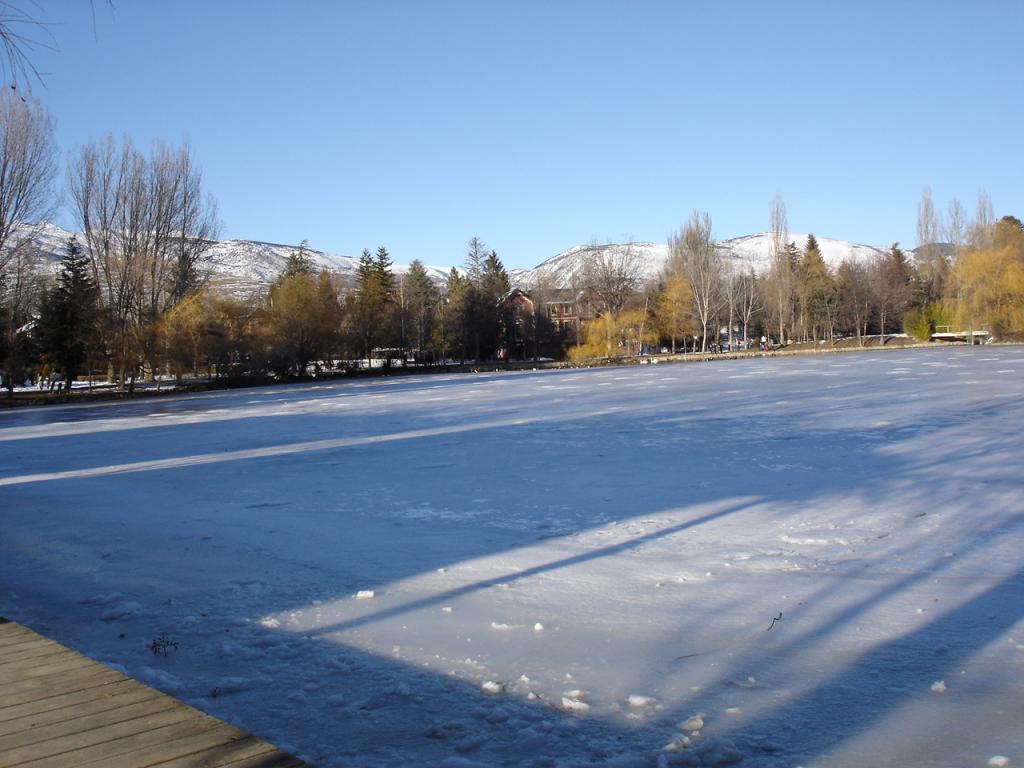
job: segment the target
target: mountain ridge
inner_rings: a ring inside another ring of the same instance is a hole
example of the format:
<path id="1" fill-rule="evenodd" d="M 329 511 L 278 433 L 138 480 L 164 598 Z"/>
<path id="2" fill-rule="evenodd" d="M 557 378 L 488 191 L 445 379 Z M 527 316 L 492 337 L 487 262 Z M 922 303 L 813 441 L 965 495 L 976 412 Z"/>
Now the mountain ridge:
<path id="1" fill-rule="evenodd" d="M 531 268 L 509 270 L 510 281 L 514 287 L 528 289 L 542 283 L 554 288 L 571 288 L 580 286 L 588 262 L 600 252 L 624 259 L 629 253 L 638 259 L 642 280 L 655 279 L 664 267 L 669 257 L 669 246 L 665 243 L 635 242 L 580 245 L 573 246 L 543 261 Z M 301 246 L 257 240 L 227 239 L 213 241 L 206 255 L 211 282 L 231 292 L 241 294 L 265 289 L 282 271 L 289 255 Z M 771 232 L 763 232 L 718 241 L 717 248 L 742 270 L 752 269 L 759 274 L 767 273 L 771 262 Z M 47 222 L 29 227 L 21 227 L 22 238 L 31 240 L 41 260 L 41 269 L 55 269 L 67 240 L 74 235 L 84 242 L 83 236 Z M 827 266 L 834 270 L 845 260 L 867 262 L 888 251 L 889 247 L 872 246 L 815 235 Z M 315 267 L 349 280 L 354 278 L 359 258 L 306 247 L 306 252 Z M 443 282 L 452 268 L 447 266 L 426 266 L 427 274 L 436 282 Z M 786 239 L 802 249 L 806 244 L 807 234 L 793 233 Z M 409 269 L 407 264 L 394 264 L 395 274 L 403 274 Z"/>

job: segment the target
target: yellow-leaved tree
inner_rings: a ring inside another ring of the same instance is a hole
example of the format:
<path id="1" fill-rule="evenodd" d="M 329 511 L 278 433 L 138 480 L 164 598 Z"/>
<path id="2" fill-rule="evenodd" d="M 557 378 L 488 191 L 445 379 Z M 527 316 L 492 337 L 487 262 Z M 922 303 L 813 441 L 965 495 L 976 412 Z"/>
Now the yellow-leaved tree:
<path id="1" fill-rule="evenodd" d="M 694 311 L 692 290 L 686 277 L 677 273 L 665 275 L 656 298 L 654 307 L 656 327 L 663 337 L 670 340 L 672 354 L 676 352 L 677 340 L 684 340 L 689 336 L 696 336 L 699 330 L 699 325 Z"/>
<path id="2" fill-rule="evenodd" d="M 957 322 L 962 328 L 970 330 L 988 329 L 996 339 L 1024 339 L 1024 228 L 1018 219 L 1006 215 L 994 226 L 990 247 L 967 250 L 958 258 L 954 273 L 954 286 L 957 308 Z"/>
<path id="3" fill-rule="evenodd" d="M 658 342 L 658 334 L 651 319 L 643 309 L 635 309 L 600 316 L 589 322 L 585 329 L 584 343 L 569 350 L 569 359 L 575 362 L 589 359 L 632 356 L 640 354 L 641 345 L 654 344 Z"/>
<path id="4" fill-rule="evenodd" d="M 179 386 L 186 372 L 196 375 L 201 364 L 209 366 L 210 360 L 208 345 L 208 339 L 213 321 L 210 299 L 203 291 L 197 291 L 187 295 L 172 308 L 163 314 L 157 322 L 156 331 L 169 372 L 175 376 Z"/>

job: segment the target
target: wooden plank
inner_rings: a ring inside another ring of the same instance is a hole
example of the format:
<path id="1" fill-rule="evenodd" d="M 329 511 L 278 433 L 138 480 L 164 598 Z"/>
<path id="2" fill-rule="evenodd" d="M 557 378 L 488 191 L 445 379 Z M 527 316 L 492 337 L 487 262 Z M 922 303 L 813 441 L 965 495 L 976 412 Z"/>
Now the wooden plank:
<path id="1" fill-rule="evenodd" d="M 162 768 L 219 768 L 225 765 L 236 764 L 242 761 L 275 754 L 279 752 L 275 747 L 251 735 L 247 735 L 242 738 L 228 742 L 200 748 L 188 754 L 153 764 Z"/>
<path id="2" fill-rule="evenodd" d="M 1 695 L 6 705 L 20 704 L 103 685 L 127 678 L 99 664 L 92 667 L 86 667 L 61 675 L 54 675 L 11 683 L 3 686 Z"/>
<path id="3" fill-rule="evenodd" d="M 220 758 L 205 762 L 199 755 L 204 752 L 214 757 L 221 753 L 216 750 L 222 750 L 233 759 L 272 754 L 278 751 L 274 747 L 234 727 L 215 721 L 220 726 L 201 733 L 193 733 L 112 757 L 106 756 L 92 763 L 79 764 L 77 768 L 136 768 L 140 766 L 159 766 L 176 765 L 191 768 L 198 766 L 219 766 L 225 761 Z"/>
<path id="4" fill-rule="evenodd" d="M 96 743 L 69 748 L 62 752 L 43 756 L 30 757 L 11 764 L 28 768 L 67 768 L 71 766 L 79 767 L 94 762 L 105 764 L 114 757 L 146 747 L 171 742 L 177 738 L 225 726 L 212 718 L 199 715 L 183 707 L 162 715 L 168 720 L 175 716 L 182 718 L 176 722 L 168 723 L 148 729 L 137 731 Z M 3 760 L 8 756 L 0 754 L 0 768 L 10 768 Z"/>
<path id="5" fill-rule="evenodd" d="M 26 637 L 41 638 L 38 634 L 14 622 L 6 622 L 0 625 L 0 643 L 5 643 L 13 639 Z"/>
<path id="6" fill-rule="evenodd" d="M 19 704 L 6 705 L 6 691 L 0 693 L 0 723 L 11 720 L 103 699 L 108 696 L 113 696 L 136 685 L 134 681 L 125 678 L 121 680 L 59 694 Z"/>
<path id="7" fill-rule="evenodd" d="M 100 730 L 105 727 L 123 724 L 180 706 L 177 702 L 169 697 L 153 697 L 149 699 L 100 712 L 91 712 L 81 716 L 31 728 L 0 737 L 0 754 L 25 746 L 58 739 L 87 732 Z"/>
<path id="8" fill-rule="evenodd" d="M 31 659 L 27 660 L 25 664 L 0 668 L 0 685 L 19 680 L 24 680 L 37 677 L 44 677 L 56 674 L 66 674 L 82 668 L 91 668 L 97 663 L 85 657 L 67 652 L 53 659 L 45 658 L 42 662 L 38 663 Z"/>
<path id="9" fill-rule="evenodd" d="M 22 716 L 0 720 L 0 737 L 55 723 L 71 721 L 86 715 L 104 712 L 148 700 L 158 698 L 161 694 L 138 685 L 132 685 L 130 680 L 108 686 L 116 689 L 115 694 L 95 694 L 82 700 L 62 706 L 24 714 Z M 91 689 L 74 695 L 93 692 L 100 689 Z M 52 697 L 51 701 L 62 697 Z"/>
<path id="10" fill-rule="evenodd" d="M 0 618 L 0 768 L 81 768 L 146 768 L 159 765 L 165 768 L 301 768 L 305 763 L 244 731 L 209 716 L 18 625 Z"/>
<path id="11" fill-rule="evenodd" d="M 10 645 L 0 648 L 0 659 L 8 658 L 17 653 L 29 650 L 28 643 L 30 642 L 37 647 L 64 649 L 65 646 L 37 635 L 36 637 L 27 636 L 23 638 L 25 642 L 18 645 Z"/>
<path id="12" fill-rule="evenodd" d="M 168 726 L 178 725 L 185 723 L 194 728 L 202 718 L 196 711 L 182 707 L 177 707 L 153 714 L 79 733 L 75 733 L 41 742 L 34 743 L 0 753 L 0 766 L 6 767 L 58 757 L 54 765 L 78 765 L 90 758 L 79 758 L 78 753 L 86 754 L 98 748 L 95 757 L 120 753 L 105 751 L 112 745 L 132 737 L 157 734 Z M 158 742 L 163 736 L 154 736 Z M 131 746 L 120 751 L 130 751 Z"/>
<path id="13" fill-rule="evenodd" d="M 26 645 L 24 650 L 16 650 L 9 653 L 4 653 L 0 654 L 0 669 L 7 665 L 23 662 L 27 659 L 40 659 L 57 654 L 66 653 L 66 649 L 55 643 L 47 643 L 34 644 Z"/>
<path id="14" fill-rule="evenodd" d="M 0 654 L 6 651 L 28 643 L 37 643 L 41 642 L 41 638 L 34 636 L 23 631 L 4 635 L 0 639 Z"/>
<path id="15" fill-rule="evenodd" d="M 11 625 L 0 626 L 0 648 L 26 641 L 35 639 L 21 631 L 21 627 L 16 627 L 12 629 L 7 628 Z"/>

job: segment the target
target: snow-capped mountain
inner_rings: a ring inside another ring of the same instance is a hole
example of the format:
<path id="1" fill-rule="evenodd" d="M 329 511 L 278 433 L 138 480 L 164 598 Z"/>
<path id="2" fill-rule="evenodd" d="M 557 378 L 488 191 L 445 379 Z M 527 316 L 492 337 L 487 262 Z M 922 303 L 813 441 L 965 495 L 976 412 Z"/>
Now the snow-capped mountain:
<path id="1" fill-rule="evenodd" d="M 663 242 L 575 246 L 548 259 L 531 269 L 510 270 L 512 285 L 526 289 L 541 283 L 556 288 L 581 287 L 587 266 L 600 254 L 615 260 L 635 258 L 639 263 L 643 279 L 653 279 L 660 273 L 669 257 L 669 246 Z M 282 270 L 287 259 L 300 246 L 236 239 L 213 242 L 207 253 L 211 282 L 235 293 L 242 294 L 268 286 Z M 766 274 L 770 267 L 772 234 L 767 232 L 719 241 L 718 248 L 742 269 L 751 268 L 759 274 Z M 867 262 L 886 252 L 888 248 L 864 245 L 816 235 L 825 263 L 834 270 L 844 261 Z M 54 267 L 73 233 L 50 223 L 42 223 L 15 236 L 31 239 L 37 254 Z M 307 254 L 316 267 L 350 280 L 354 276 L 358 261 L 356 257 L 307 249 Z M 435 282 L 444 282 L 450 267 L 427 266 L 427 273 Z M 806 246 L 807 234 L 791 234 L 788 239 L 801 249 Z M 407 265 L 395 264 L 394 271 L 399 275 L 407 272 Z"/>
<path id="2" fill-rule="evenodd" d="M 215 242 L 206 253 L 212 280 L 218 284 L 236 292 L 242 292 L 268 285 L 281 273 L 289 255 L 297 251 L 299 245 L 288 245 L 246 240 L 224 240 Z M 324 270 L 347 279 L 353 279 L 358 265 L 358 257 L 334 254 L 307 248 L 305 252 L 317 271 Z M 448 268 L 425 266 L 428 276 L 435 281 L 444 280 L 448 273 Z M 408 265 L 395 264 L 392 269 L 396 275 L 401 275 L 408 271 Z"/>
<path id="3" fill-rule="evenodd" d="M 267 286 L 281 273 L 289 255 L 298 250 L 299 245 L 288 245 L 246 240 L 223 240 L 214 242 L 206 253 L 206 264 L 211 282 L 232 292 L 242 294 Z M 69 239 L 76 234 L 53 224 L 45 222 L 33 227 L 22 228 L 15 236 L 16 240 L 29 239 L 36 256 L 56 267 Z M 307 248 L 305 252 L 317 271 L 323 269 L 347 279 L 353 277 L 358 263 L 357 257 L 334 254 Z M 437 281 L 444 280 L 449 268 L 426 266 L 427 275 Z M 405 274 L 409 265 L 395 264 L 392 270 L 397 274 Z M 79 241 L 84 245 L 84 236 L 77 234 Z"/>
<path id="4" fill-rule="evenodd" d="M 542 283 L 554 288 L 570 288 L 580 285 L 588 264 L 601 254 L 616 261 L 634 257 L 639 263 L 643 280 L 653 279 L 662 271 L 669 257 L 669 246 L 663 243 L 617 244 L 576 246 L 556 255 L 529 270 L 516 270 L 509 274 L 514 284 L 526 288 Z M 719 250 L 734 261 L 742 269 L 752 268 L 758 275 L 767 273 L 771 265 L 772 233 L 765 232 L 717 242 Z M 864 245 L 825 237 L 816 236 L 824 261 L 833 271 L 844 261 L 867 262 L 887 252 L 888 248 Z M 807 234 L 790 234 L 788 240 L 801 249 L 806 248 Z"/>
<path id="5" fill-rule="evenodd" d="M 647 243 L 631 243 L 626 244 L 587 245 L 575 246 L 554 256 L 529 270 L 514 270 L 510 272 L 510 280 L 514 285 L 527 289 L 541 283 L 552 288 L 565 289 L 582 287 L 588 266 L 599 256 L 620 262 L 630 259 L 637 259 L 645 280 L 656 276 L 668 259 L 669 251 L 667 244 Z"/>

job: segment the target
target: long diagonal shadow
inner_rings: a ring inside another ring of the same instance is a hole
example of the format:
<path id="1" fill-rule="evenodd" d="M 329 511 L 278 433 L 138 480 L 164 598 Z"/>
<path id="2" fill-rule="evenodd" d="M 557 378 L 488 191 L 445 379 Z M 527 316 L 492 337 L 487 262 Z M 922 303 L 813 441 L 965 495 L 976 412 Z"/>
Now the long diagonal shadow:
<path id="1" fill-rule="evenodd" d="M 693 519 L 617 543 L 511 573 L 506 573 L 441 592 L 431 596 L 408 602 L 360 617 L 318 628 L 312 635 L 317 636 L 351 629 L 425 608 L 502 584 L 507 584 L 619 553 L 649 542 L 720 519 L 757 505 L 763 499 L 755 497 Z"/>
<path id="2" fill-rule="evenodd" d="M 1024 618 L 1024 569 L 1020 569 L 920 628 L 876 646 L 833 675 L 817 681 L 806 693 L 784 706 L 771 709 L 759 718 L 717 732 L 756 749 L 765 735 L 799 731 L 799 754 L 786 754 L 786 760 L 812 760 L 836 751 L 843 742 L 864 733 L 937 680 L 951 678 L 976 651 L 999 638 Z M 825 625 L 812 629 L 785 645 L 784 656 L 791 661 L 799 658 L 802 652 L 849 627 L 875 607 L 952 567 L 954 561 L 944 560 L 902 578 L 841 611 Z M 779 660 L 753 648 L 716 676 L 721 683 L 737 678 L 743 672 Z M 691 712 L 714 707 L 710 698 L 703 696 L 688 701 L 674 712 L 676 718 Z M 920 684 L 916 688 L 902 685 L 909 675 Z M 1016 515 L 1010 524 L 1020 524 L 1024 515 Z"/>

